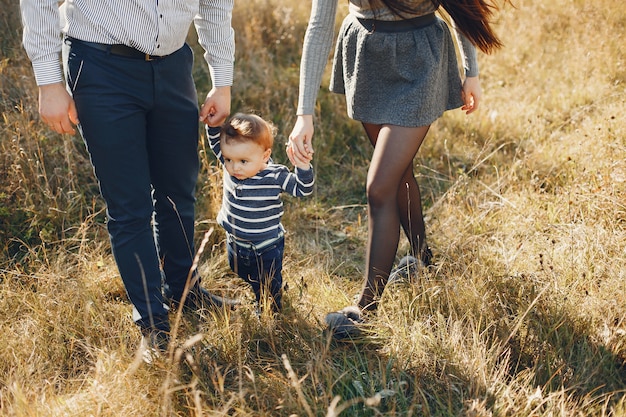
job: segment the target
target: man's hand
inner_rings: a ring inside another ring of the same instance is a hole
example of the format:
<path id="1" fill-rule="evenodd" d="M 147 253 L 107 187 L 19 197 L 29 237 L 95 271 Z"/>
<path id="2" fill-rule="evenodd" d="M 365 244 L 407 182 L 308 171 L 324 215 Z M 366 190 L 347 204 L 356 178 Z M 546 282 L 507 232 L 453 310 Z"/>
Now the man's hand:
<path id="1" fill-rule="evenodd" d="M 73 126 L 79 124 L 77 112 L 74 101 L 67 91 L 63 83 L 57 83 L 39 86 L 39 112 L 43 122 L 56 132 L 62 134 L 74 134 L 75 130 Z"/>
<path id="2" fill-rule="evenodd" d="M 205 101 L 200 110 L 199 120 L 210 126 L 215 127 L 220 126 L 230 114 L 231 106 L 231 86 L 225 86 L 223 87 L 214 87 L 207 96 Z"/>

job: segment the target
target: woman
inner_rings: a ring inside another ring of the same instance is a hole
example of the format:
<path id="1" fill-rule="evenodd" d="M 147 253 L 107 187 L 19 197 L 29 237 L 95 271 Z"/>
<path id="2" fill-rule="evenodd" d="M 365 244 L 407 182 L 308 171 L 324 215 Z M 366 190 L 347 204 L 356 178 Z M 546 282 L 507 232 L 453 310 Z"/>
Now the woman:
<path id="1" fill-rule="evenodd" d="M 356 308 L 342 309 L 340 317 L 329 315 L 327 320 L 339 338 L 356 321 L 360 321 L 360 312 L 375 310 L 389 277 L 398 247 L 401 225 L 410 242 L 413 255 L 425 265 L 430 265 L 432 255 L 426 243 L 420 191 L 413 173 L 413 161 L 432 123 L 447 110 L 460 108 L 469 115 L 478 108 L 481 97 L 475 46 L 488 53 L 502 45 L 488 23 L 494 6 L 482 0 L 444 1 L 418 0 L 350 0 L 348 16 L 343 21 L 336 44 L 330 90 L 346 96 L 348 116 L 361 122 L 374 148 L 367 177 L 368 227 L 369 233 L 366 252 L 365 282 Z M 311 14 L 304 41 L 300 75 L 300 88 L 296 123 L 290 137 L 290 145 L 301 157 L 312 156 L 313 116 L 314 105 L 332 40 L 338 0 L 313 0 Z M 464 82 L 459 75 L 453 39 L 447 24 L 434 14 L 441 5 L 456 25 L 464 61 Z"/>

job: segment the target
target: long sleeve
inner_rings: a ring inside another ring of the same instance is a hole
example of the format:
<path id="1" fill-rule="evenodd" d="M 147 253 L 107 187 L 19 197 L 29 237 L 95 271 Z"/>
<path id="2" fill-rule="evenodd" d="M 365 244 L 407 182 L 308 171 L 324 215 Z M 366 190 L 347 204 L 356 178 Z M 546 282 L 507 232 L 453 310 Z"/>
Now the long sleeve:
<path id="1" fill-rule="evenodd" d="M 23 44 L 32 63 L 38 86 L 63 81 L 60 60 L 63 34 L 86 41 L 107 44 L 124 44 L 147 54 L 163 56 L 171 54 L 181 48 L 186 41 L 191 23 L 195 22 L 200 44 L 205 50 L 205 58 L 209 67 L 214 86 L 232 86 L 234 61 L 234 32 L 231 25 L 233 0 L 191 0 L 151 2 L 136 0 L 109 0 L 105 1 L 77 0 L 67 1 L 59 8 L 57 0 L 19 0 L 24 28 Z M 61 17 L 65 22 L 61 28 Z"/>
<path id="2" fill-rule="evenodd" d="M 194 21 L 198 35 L 199 42 L 205 51 L 204 57 L 208 65 L 214 87 L 229 86 L 233 84 L 235 44 L 234 35 L 234 31 L 232 27 L 232 12 L 234 4 L 234 0 L 201 0 L 199 7 L 200 12 Z"/>
<path id="3" fill-rule="evenodd" d="M 284 172 L 284 178 L 279 178 L 282 183 L 282 189 L 293 196 L 298 197 L 304 197 L 309 195 L 313 192 L 314 176 L 313 167 L 306 170 L 295 168 L 295 173 Z"/>
<path id="4" fill-rule="evenodd" d="M 459 42 L 459 48 L 460 50 L 466 77 L 471 77 L 478 76 L 479 70 L 476 47 L 470 42 L 468 38 L 464 35 L 455 27 L 455 28 Z"/>
<path id="5" fill-rule="evenodd" d="M 297 115 L 313 114 L 316 101 L 324 70 L 327 64 L 334 37 L 334 26 L 338 0 L 313 0 L 311 14 L 305 35 L 300 68 L 300 79 Z"/>
<path id="6" fill-rule="evenodd" d="M 63 81 L 60 57 L 62 46 L 60 12 L 57 0 L 36 1 L 32 0 L 20 0 L 23 28 L 23 45 L 32 64 L 37 85 L 51 84 Z"/>
<path id="7" fill-rule="evenodd" d="M 207 126 L 207 136 L 211 150 L 212 150 L 218 160 L 223 164 L 224 161 L 221 153 L 220 140 L 221 129 L 218 127 L 213 127 Z"/>

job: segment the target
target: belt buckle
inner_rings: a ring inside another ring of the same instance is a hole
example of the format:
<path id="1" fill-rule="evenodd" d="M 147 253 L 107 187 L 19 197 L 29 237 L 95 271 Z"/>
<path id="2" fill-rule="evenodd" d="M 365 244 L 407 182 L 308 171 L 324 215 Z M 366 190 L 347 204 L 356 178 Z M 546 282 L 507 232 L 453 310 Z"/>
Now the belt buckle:
<path id="1" fill-rule="evenodd" d="M 145 54 L 144 56 L 144 60 L 147 61 L 152 61 L 156 59 L 154 58 L 149 54 Z"/>

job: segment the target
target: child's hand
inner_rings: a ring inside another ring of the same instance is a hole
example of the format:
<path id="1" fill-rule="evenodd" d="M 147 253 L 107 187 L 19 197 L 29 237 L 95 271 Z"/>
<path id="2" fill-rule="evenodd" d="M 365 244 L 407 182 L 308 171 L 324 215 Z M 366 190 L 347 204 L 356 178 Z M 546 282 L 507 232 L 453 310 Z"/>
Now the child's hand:
<path id="1" fill-rule="evenodd" d="M 293 144 L 289 142 L 286 149 L 286 153 L 289 159 L 293 165 L 302 170 L 308 170 L 310 167 L 310 163 L 311 157 L 307 158 L 302 158 L 299 153 L 296 153 L 294 149 Z"/>

